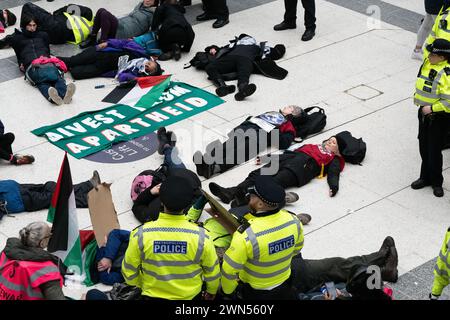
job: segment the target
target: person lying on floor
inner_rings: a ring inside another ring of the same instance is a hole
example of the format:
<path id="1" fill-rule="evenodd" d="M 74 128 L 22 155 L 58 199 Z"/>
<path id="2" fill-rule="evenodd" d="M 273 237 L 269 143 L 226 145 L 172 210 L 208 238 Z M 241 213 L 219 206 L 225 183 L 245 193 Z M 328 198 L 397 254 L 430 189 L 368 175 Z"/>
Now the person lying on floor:
<path id="1" fill-rule="evenodd" d="M 178 151 L 175 147 L 176 139 L 172 131 L 166 131 L 165 127 L 160 127 L 157 133 L 159 144 L 158 149 L 158 153 L 164 156 L 164 161 L 160 168 L 156 170 L 146 170 L 142 172 L 133 180 L 131 190 L 131 198 L 133 201 L 132 211 L 137 220 L 143 223 L 157 220 L 161 211 L 161 203 L 159 195 L 159 189 L 162 182 L 166 180 L 169 176 L 174 176 L 181 177 L 188 180 L 194 191 L 194 197 L 191 202 L 194 203 L 201 194 L 200 189 L 201 183 L 197 175 L 193 172 L 187 169 L 177 155 Z"/>
<path id="2" fill-rule="evenodd" d="M 200 151 L 194 153 L 193 160 L 196 166 L 197 174 L 208 179 L 215 174 L 222 173 L 257 156 L 260 152 L 264 151 L 267 147 L 275 146 L 281 149 L 288 149 L 296 136 L 296 127 L 300 126 L 303 120 L 306 119 L 303 109 L 295 105 L 291 105 L 282 108 L 278 111 L 273 111 L 262 114 L 255 117 L 249 117 L 242 123 L 233 129 L 228 135 L 228 139 L 223 143 L 217 142 L 206 148 L 207 152 L 203 155 Z M 272 138 L 277 138 L 276 142 L 272 144 Z"/>
<path id="3" fill-rule="evenodd" d="M 11 213 L 20 213 L 26 211 L 31 212 L 50 208 L 52 196 L 56 187 L 56 183 L 52 181 L 49 181 L 43 184 L 21 184 L 14 180 L 0 180 L 0 215 Z M 92 189 L 101 183 L 99 175 L 97 171 L 94 171 L 92 177 L 87 181 L 73 185 L 76 203 L 77 208 L 88 208 L 88 202 L 87 195 Z"/>
<path id="4" fill-rule="evenodd" d="M 238 102 L 253 94 L 256 90 L 256 84 L 249 83 L 250 75 L 255 72 L 259 72 L 266 76 L 277 79 L 284 79 L 288 72 L 274 63 L 274 60 L 280 59 L 285 53 L 286 49 L 284 45 L 278 43 L 274 48 L 267 46 L 265 42 L 258 43 L 254 37 L 242 33 L 227 45 L 221 48 L 216 45 L 212 45 L 205 48 L 205 53 L 197 53 L 193 60 L 191 60 L 191 65 L 199 69 L 204 69 L 208 75 L 208 79 L 212 81 L 217 88 L 215 93 L 219 96 L 222 97 L 235 92 L 236 88 L 234 85 L 227 85 L 224 81 L 237 79 L 238 92 L 234 97 Z M 195 57 L 204 57 L 206 61 L 197 61 Z"/>
<path id="5" fill-rule="evenodd" d="M 5 31 L 6 28 L 15 24 L 17 20 L 17 18 L 10 10 L 6 9 L 0 9 L 0 33 L 6 32 Z M 0 49 L 2 48 L 0 42 Z"/>
<path id="6" fill-rule="evenodd" d="M 251 172 L 245 180 L 236 186 L 228 188 L 224 188 L 213 182 L 208 185 L 212 193 L 225 203 L 230 203 L 232 200 L 232 206 L 239 206 L 247 203 L 246 194 L 248 187 L 252 185 L 256 177 L 262 174 L 262 170 L 272 166 L 272 161 L 279 161 L 276 173 L 272 175 L 277 183 L 286 189 L 292 187 L 300 187 L 306 184 L 314 178 L 327 176 L 330 197 L 334 197 L 337 193 L 339 189 L 339 181 L 340 173 L 343 169 L 345 164 L 344 158 L 340 156 L 340 152 L 343 148 L 344 143 L 338 134 L 322 142 L 322 144 L 305 144 L 294 151 L 285 150 L 283 154 L 272 156 L 271 162 L 260 168 Z"/>
<path id="7" fill-rule="evenodd" d="M 143 76 L 161 75 L 163 71 L 159 65 L 147 52 L 155 48 L 150 48 L 152 41 L 146 41 L 144 37 L 136 40 L 126 40 L 110 39 L 106 42 L 100 44 L 96 46 L 90 47 L 78 54 L 71 57 L 57 57 L 61 60 L 64 61 L 71 73 L 73 78 L 78 80 L 104 76 L 107 77 L 113 77 L 117 75 L 119 69 L 124 69 L 124 64 L 130 62 L 129 67 L 132 63 L 136 68 L 131 68 L 127 73 L 132 73 L 134 77 Z M 133 77 L 125 77 L 123 79 L 129 80 Z M 149 44 L 145 48 L 145 43 Z"/>
<path id="8" fill-rule="evenodd" d="M 15 135 L 10 132 L 5 133 L 3 124 L 0 119 L 0 159 L 6 160 L 11 164 L 18 165 L 29 164 L 33 163 L 35 159 L 32 155 L 13 154 L 12 148 L 12 144 L 15 139 Z"/>

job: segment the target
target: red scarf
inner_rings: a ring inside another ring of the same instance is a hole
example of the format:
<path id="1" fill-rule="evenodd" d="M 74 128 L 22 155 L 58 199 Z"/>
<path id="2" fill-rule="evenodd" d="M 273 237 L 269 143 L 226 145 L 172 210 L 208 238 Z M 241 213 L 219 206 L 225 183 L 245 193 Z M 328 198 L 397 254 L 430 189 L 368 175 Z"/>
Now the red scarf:
<path id="1" fill-rule="evenodd" d="M 323 167 L 331 163 L 335 157 L 338 157 L 340 162 L 340 168 L 341 172 L 344 168 L 345 164 L 344 158 L 340 157 L 329 151 L 320 144 L 306 144 L 295 150 L 295 152 L 302 152 L 308 155 L 313 158 L 322 169 L 323 171 Z M 323 172 L 320 173 L 323 175 Z"/>

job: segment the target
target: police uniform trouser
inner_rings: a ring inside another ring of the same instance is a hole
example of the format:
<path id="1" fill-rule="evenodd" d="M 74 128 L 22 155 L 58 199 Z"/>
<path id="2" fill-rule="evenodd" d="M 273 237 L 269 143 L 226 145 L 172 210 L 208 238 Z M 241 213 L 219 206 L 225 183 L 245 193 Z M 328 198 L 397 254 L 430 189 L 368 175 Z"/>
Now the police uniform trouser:
<path id="1" fill-rule="evenodd" d="M 443 161 L 442 150 L 445 144 L 446 138 L 446 133 L 450 125 L 450 114 L 443 112 L 434 113 L 424 116 L 419 108 L 418 119 L 419 117 L 419 135 L 418 133 L 420 155 L 422 160 L 420 178 L 435 187 L 440 187 L 443 183 L 443 178 L 442 171 Z"/>
<path id="2" fill-rule="evenodd" d="M 291 282 L 292 274 L 291 277 L 282 283 L 282 284 L 275 288 L 270 290 L 258 290 L 253 288 L 248 284 L 242 284 L 241 291 L 243 300 L 295 300 L 295 292 L 292 286 Z"/>
<path id="3" fill-rule="evenodd" d="M 227 19 L 229 16 L 229 11 L 226 2 L 226 0 L 202 0 L 205 12 L 212 17 L 213 17 L 217 19 Z"/>
<path id="4" fill-rule="evenodd" d="M 205 69 L 210 79 L 214 81 L 214 80 L 223 79 L 222 74 L 237 72 L 238 87 L 244 84 L 248 84 L 250 76 L 253 71 L 253 61 L 246 57 L 228 54 L 221 57 L 208 64 Z"/>
<path id="5" fill-rule="evenodd" d="M 51 203 L 51 199 L 56 187 L 56 182 L 50 181 L 43 184 L 20 184 L 20 191 L 25 210 L 29 212 L 41 210 L 49 208 Z M 79 208 L 88 208 L 88 202 L 87 195 L 93 187 L 90 181 L 86 181 L 79 184 L 73 185 L 74 195 L 75 193 L 76 207 Z"/>
<path id="6" fill-rule="evenodd" d="M 316 23 L 315 12 L 315 0 L 301 0 L 302 4 L 305 11 L 304 18 L 304 24 L 306 29 L 316 29 L 315 21 Z M 297 6 L 298 0 L 284 0 L 285 6 L 285 10 L 284 21 L 287 23 L 292 24 L 296 23 L 296 18 Z"/>
<path id="7" fill-rule="evenodd" d="M 351 274 L 354 271 L 361 266 L 366 266 L 375 265 L 381 268 L 385 265 L 386 257 L 378 252 L 371 253 L 372 254 L 347 258 L 336 257 L 317 260 L 302 259 L 301 253 L 293 258 L 291 263 L 292 275 L 292 285 L 296 288 L 298 293 L 306 293 L 314 289 L 315 290 L 325 282 L 333 281 L 334 283 L 346 282 Z"/>

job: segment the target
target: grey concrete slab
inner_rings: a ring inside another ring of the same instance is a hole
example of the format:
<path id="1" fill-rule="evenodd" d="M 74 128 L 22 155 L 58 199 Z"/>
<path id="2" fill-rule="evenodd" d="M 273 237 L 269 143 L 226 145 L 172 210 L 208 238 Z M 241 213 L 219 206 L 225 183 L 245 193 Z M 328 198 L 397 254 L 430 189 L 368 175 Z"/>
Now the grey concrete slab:
<path id="1" fill-rule="evenodd" d="M 7 8 L 11 8 L 23 5 L 28 2 L 35 2 L 40 0 L 2 0 L 0 3 L 0 8 L 3 9 Z"/>

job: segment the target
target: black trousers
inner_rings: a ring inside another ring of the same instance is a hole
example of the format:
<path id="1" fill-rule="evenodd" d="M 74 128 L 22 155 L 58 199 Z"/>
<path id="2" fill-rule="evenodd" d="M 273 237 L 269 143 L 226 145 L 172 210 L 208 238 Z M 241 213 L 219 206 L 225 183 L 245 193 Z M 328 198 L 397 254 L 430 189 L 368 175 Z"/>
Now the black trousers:
<path id="1" fill-rule="evenodd" d="M 316 26 L 315 21 L 316 23 L 315 10 L 315 0 L 301 0 L 304 11 L 305 9 L 304 20 L 305 29 L 314 29 L 315 31 Z M 284 21 L 287 23 L 296 23 L 297 15 L 296 17 L 297 10 L 297 6 L 298 0 L 284 0 L 285 6 L 285 10 Z"/>
<path id="2" fill-rule="evenodd" d="M 287 280 L 279 286 L 271 290 L 258 290 L 253 288 L 248 284 L 243 284 L 241 288 L 242 298 L 244 300 L 295 300 L 295 292 L 293 289 L 291 282 L 291 278 Z"/>
<path id="3" fill-rule="evenodd" d="M 233 55 L 225 55 L 214 61 L 208 64 L 205 69 L 209 77 L 212 81 L 219 80 L 223 80 L 222 74 L 237 72 L 238 83 L 238 87 L 249 83 L 250 76 L 253 71 L 253 61 L 246 57 Z"/>
<path id="4" fill-rule="evenodd" d="M 167 52 L 172 50 L 172 44 L 178 44 L 182 48 L 185 44 L 185 40 L 189 37 L 186 29 L 180 26 L 175 26 L 168 28 L 161 28 L 158 34 L 158 39 L 160 48 L 163 52 Z"/>
<path id="5" fill-rule="evenodd" d="M 326 282 L 332 281 L 336 283 L 347 282 L 351 274 L 356 271 L 359 267 L 375 265 L 381 268 L 385 265 L 386 257 L 378 252 L 375 252 L 368 255 L 358 256 L 347 258 L 336 257 L 317 260 L 302 259 L 301 253 L 293 258 L 291 263 L 292 277 L 292 284 L 299 293 L 306 293 L 314 289 L 315 290 Z"/>
<path id="6" fill-rule="evenodd" d="M 440 187 L 443 183 L 443 178 L 442 171 L 443 161 L 442 150 L 446 141 L 446 133 L 450 125 L 450 114 L 444 112 L 431 114 L 426 116 L 423 115 L 419 109 L 418 115 L 419 123 L 419 132 L 418 134 L 420 155 L 422 160 L 421 167 L 420 178 L 431 184 L 433 187 Z"/>
<path id="7" fill-rule="evenodd" d="M 217 19 L 227 19 L 229 16 L 229 11 L 226 2 L 226 0 L 202 0 L 203 6 L 206 13 L 211 16 Z"/>
<path id="8" fill-rule="evenodd" d="M 13 133 L 5 133 L 7 134 L 0 135 L 0 158 L 9 161 L 13 153 L 12 148 L 12 144 L 15 139 L 15 137 Z"/>
<path id="9" fill-rule="evenodd" d="M 49 208 L 51 203 L 51 199 L 56 187 L 56 182 L 50 181 L 43 184 L 20 184 L 20 191 L 23 203 L 24 203 L 25 211 L 31 212 Z M 87 195 L 93 187 L 90 181 L 86 181 L 78 184 L 73 185 L 76 203 L 77 208 L 88 208 Z"/>

